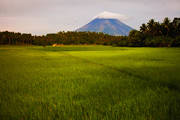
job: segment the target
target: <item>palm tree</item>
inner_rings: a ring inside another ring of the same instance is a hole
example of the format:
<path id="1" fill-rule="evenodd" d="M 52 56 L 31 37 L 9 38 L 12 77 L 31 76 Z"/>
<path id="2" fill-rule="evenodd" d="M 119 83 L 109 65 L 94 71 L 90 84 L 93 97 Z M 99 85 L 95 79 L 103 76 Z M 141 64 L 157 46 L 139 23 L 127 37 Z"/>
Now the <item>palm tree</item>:
<path id="1" fill-rule="evenodd" d="M 147 29 L 147 28 L 146 24 L 142 24 L 142 26 L 140 26 L 140 32 L 145 33 L 146 33 Z"/>
<path id="2" fill-rule="evenodd" d="M 168 26 L 170 24 L 170 20 L 167 16 L 166 18 L 164 18 L 163 24 Z"/>
<path id="3" fill-rule="evenodd" d="M 147 27 L 148 33 L 154 35 L 154 29 L 155 21 L 156 20 L 152 19 L 147 23 Z"/>
<path id="4" fill-rule="evenodd" d="M 161 26 L 159 22 L 155 22 L 154 25 L 154 32 L 153 32 L 155 36 L 159 36 L 162 35 Z"/>
<path id="5" fill-rule="evenodd" d="M 168 36 L 170 31 L 170 20 L 167 16 L 163 21 L 162 25 L 163 29 L 163 35 Z"/>

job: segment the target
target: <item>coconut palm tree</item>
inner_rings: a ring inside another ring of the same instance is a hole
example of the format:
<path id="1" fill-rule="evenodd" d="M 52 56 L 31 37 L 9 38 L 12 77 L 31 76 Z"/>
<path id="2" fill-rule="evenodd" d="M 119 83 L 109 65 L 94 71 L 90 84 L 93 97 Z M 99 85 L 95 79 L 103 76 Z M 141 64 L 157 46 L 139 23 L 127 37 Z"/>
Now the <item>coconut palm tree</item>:
<path id="1" fill-rule="evenodd" d="M 142 33 L 146 33 L 147 29 L 147 28 L 146 24 L 142 24 L 140 27 L 140 32 Z"/>
<path id="2" fill-rule="evenodd" d="M 147 28 L 148 32 L 150 35 L 154 35 L 154 29 L 155 21 L 156 20 L 152 19 L 147 23 Z"/>
<path id="3" fill-rule="evenodd" d="M 162 25 L 161 23 L 162 27 L 162 31 L 164 36 L 168 36 L 170 31 L 170 20 L 167 16 L 163 21 Z"/>

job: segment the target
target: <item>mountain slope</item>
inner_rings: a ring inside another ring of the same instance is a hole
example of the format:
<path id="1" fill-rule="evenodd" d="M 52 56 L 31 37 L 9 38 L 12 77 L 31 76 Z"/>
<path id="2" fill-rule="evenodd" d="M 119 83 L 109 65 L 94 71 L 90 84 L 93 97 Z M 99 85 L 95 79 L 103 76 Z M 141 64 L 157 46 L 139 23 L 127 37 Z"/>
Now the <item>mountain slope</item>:
<path id="1" fill-rule="evenodd" d="M 97 32 L 101 32 L 112 35 L 124 35 L 124 36 L 129 34 L 129 33 L 132 29 L 131 27 L 125 24 L 119 20 L 118 19 L 110 18 L 96 18 L 90 22 L 82 27 L 76 30 L 77 31 L 84 31 Z"/>

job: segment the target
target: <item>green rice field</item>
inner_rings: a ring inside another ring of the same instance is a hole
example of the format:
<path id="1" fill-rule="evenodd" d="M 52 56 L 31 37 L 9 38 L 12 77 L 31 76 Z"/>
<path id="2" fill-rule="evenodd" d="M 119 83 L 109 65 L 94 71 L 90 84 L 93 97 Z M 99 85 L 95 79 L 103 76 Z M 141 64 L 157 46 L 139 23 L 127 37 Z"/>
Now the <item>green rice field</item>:
<path id="1" fill-rule="evenodd" d="M 69 46 L 53 47 L 49 46 L 45 47 L 37 46 L 0 46 L 0 120 L 180 120 L 180 48 L 143 48 L 127 47 L 95 46 L 82 46 Z"/>

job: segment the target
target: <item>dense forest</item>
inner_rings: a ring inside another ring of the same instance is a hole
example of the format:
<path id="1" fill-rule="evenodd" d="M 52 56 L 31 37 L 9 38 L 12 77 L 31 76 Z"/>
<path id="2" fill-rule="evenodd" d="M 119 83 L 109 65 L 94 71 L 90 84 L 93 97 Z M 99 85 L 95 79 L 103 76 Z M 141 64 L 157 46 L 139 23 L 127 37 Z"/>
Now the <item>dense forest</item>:
<path id="1" fill-rule="evenodd" d="M 107 34 L 91 32 L 61 32 L 55 33 L 39 36 L 34 36 L 30 34 L 23 33 L 19 33 L 4 31 L 0 32 L 0 44 L 3 45 L 41 45 L 43 46 L 57 44 L 62 44 L 66 45 L 75 44 L 75 45 L 82 44 L 93 44 L 102 45 L 123 46 L 142 47 L 146 46 L 151 47 L 179 47 L 180 45 L 180 18 L 175 18 L 172 22 L 169 18 L 165 18 L 162 23 L 158 22 L 157 22 L 153 19 L 152 19 L 146 24 L 142 24 L 139 31 L 137 30 L 132 30 L 129 34 L 129 36 L 112 36 Z"/>

